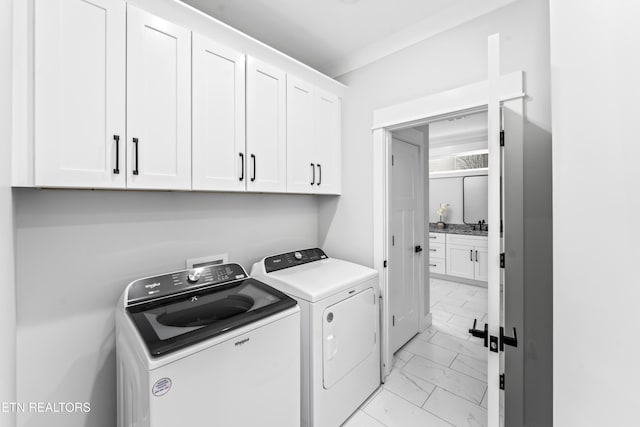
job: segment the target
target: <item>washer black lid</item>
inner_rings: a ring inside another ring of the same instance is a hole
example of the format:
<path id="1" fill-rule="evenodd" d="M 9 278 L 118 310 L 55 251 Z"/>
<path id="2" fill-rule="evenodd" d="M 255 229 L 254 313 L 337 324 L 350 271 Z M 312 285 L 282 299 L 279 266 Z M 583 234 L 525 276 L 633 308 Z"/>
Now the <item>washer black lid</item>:
<path id="1" fill-rule="evenodd" d="M 126 307 L 126 311 L 143 339 L 152 357 L 158 357 L 225 333 L 293 307 L 297 304 L 294 299 L 275 289 L 255 279 L 248 278 L 214 285 L 205 284 L 184 292 L 178 292 L 156 298 L 148 299 Z"/>

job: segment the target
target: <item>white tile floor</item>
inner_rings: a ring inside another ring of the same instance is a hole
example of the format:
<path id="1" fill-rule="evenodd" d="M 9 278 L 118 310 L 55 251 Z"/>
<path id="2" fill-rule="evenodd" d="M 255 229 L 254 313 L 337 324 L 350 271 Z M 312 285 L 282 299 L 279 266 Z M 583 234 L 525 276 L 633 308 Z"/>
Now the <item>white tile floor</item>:
<path id="1" fill-rule="evenodd" d="M 475 318 L 481 323 L 487 313 L 487 290 L 479 287 L 431 278 L 431 310 L 433 314 L 433 325 L 414 338 L 395 354 L 393 368 L 384 385 L 345 423 L 343 427 L 373 427 L 486 426 L 487 422 L 486 397 L 486 349 L 480 344 L 481 340 L 471 337 L 468 332 Z"/>

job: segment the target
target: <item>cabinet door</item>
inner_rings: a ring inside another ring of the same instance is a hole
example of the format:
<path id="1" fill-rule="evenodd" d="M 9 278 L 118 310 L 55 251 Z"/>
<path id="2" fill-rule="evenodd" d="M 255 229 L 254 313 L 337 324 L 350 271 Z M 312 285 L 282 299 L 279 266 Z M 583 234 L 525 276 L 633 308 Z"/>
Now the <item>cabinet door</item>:
<path id="1" fill-rule="evenodd" d="M 318 178 L 315 155 L 314 102 L 313 86 L 287 75 L 287 191 L 297 193 L 316 193 L 316 183 Z"/>
<path id="2" fill-rule="evenodd" d="M 446 274 L 448 275 L 466 278 L 470 279 L 474 279 L 475 269 L 474 254 L 474 250 L 473 246 L 449 244 L 447 243 L 446 249 L 447 253 L 446 262 Z"/>
<path id="3" fill-rule="evenodd" d="M 487 259 L 488 255 L 488 249 L 485 247 L 474 247 L 474 253 L 475 267 L 474 265 L 475 273 L 474 271 L 475 280 L 484 281 L 488 281 L 488 263 Z"/>
<path id="4" fill-rule="evenodd" d="M 247 56 L 247 157 L 247 174 L 249 178 L 247 185 L 247 190 L 266 192 L 286 192 L 286 76 L 283 71 Z"/>
<path id="5" fill-rule="evenodd" d="M 198 35 L 193 34 L 193 79 L 192 83 L 193 109 L 192 119 L 193 131 L 192 154 L 192 189 L 197 190 L 210 190 L 241 191 L 245 190 L 246 174 L 244 161 L 245 157 L 245 60 L 244 55 Z"/>
<path id="6" fill-rule="evenodd" d="M 191 33 L 187 30 L 129 5 L 127 11 L 127 151 L 128 188 L 151 189 L 190 189 L 191 183 Z"/>
<path id="7" fill-rule="evenodd" d="M 35 129 L 35 184 L 39 186 L 121 188 L 125 186 L 125 152 L 124 147 L 125 115 L 125 3 L 120 0 L 36 0 L 35 5 Z"/>
<path id="8" fill-rule="evenodd" d="M 340 194 L 341 190 L 341 100 L 334 95 L 318 90 L 316 97 L 315 96 L 316 104 L 315 112 L 316 118 L 316 159 L 318 169 L 316 186 L 318 194 Z"/>

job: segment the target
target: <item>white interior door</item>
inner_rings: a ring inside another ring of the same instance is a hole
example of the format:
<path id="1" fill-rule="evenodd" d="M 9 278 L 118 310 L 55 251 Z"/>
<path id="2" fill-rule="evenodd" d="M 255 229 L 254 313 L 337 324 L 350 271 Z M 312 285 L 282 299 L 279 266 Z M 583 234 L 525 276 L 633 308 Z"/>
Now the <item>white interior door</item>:
<path id="1" fill-rule="evenodd" d="M 124 148 L 125 130 L 125 3 L 118 0 L 95 0 L 91 2 L 79 0 L 37 0 L 35 6 L 35 183 L 39 186 L 73 186 L 104 188 L 123 188 L 125 184 Z"/>
<path id="2" fill-rule="evenodd" d="M 390 217 L 390 240 L 391 246 L 389 267 L 388 298 L 390 321 L 389 335 L 390 349 L 392 354 L 419 332 L 419 290 L 421 253 L 415 252 L 421 241 L 418 231 L 418 221 L 420 181 L 420 147 L 399 140 L 392 139 L 392 150 Z"/>
<path id="3" fill-rule="evenodd" d="M 151 189 L 191 189 L 191 34 L 188 30 L 132 6 L 127 6 L 127 132 L 128 154 L 127 158 L 128 178 L 127 184 L 128 188 Z"/>
<path id="4" fill-rule="evenodd" d="M 192 154 L 192 181 L 194 190 L 212 190 L 241 191 L 245 189 L 246 175 L 244 162 L 245 156 L 245 56 L 241 53 L 230 49 L 200 35 L 194 33 L 192 54 L 193 68 L 192 94 L 193 102 L 192 125 L 193 129 Z"/>

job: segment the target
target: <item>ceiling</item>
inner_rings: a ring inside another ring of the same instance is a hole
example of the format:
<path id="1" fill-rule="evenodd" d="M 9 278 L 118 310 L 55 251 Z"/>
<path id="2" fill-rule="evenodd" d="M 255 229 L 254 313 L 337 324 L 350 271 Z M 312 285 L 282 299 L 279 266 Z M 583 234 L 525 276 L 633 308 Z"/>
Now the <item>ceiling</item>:
<path id="1" fill-rule="evenodd" d="M 518 0 L 295 0 L 180 0 L 328 75 L 334 77 L 361 67 L 396 51 Z"/>
<path id="2" fill-rule="evenodd" d="M 430 146 L 459 144 L 465 142 L 470 139 L 482 138 L 486 140 L 487 136 L 488 118 L 486 110 L 481 112 L 466 114 L 434 122 L 429 123 L 428 128 Z"/>

